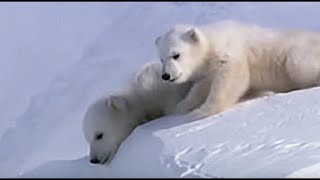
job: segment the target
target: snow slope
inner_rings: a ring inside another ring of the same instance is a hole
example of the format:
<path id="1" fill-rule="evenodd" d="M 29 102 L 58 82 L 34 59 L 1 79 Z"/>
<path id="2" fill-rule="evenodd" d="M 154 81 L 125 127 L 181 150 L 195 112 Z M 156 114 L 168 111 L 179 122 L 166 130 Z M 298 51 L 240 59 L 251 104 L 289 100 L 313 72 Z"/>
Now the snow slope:
<path id="1" fill-rule="evenodd" d="M 183 123 L 173 117 L 155 121 L 137 128 L 120 149 L 113 163 L 109 167 L 89 165 L 87 157 L 88 148 L 81 131 L 81 121 L 87 107 L 94 99 L 120 88 L 129 75 L 147 61 L 156 60 L 154 41 L 155 36 L 177 23 L 203 23 L 226 19 L 240 20 L 278 28 L 303 28 L 315 30 L 320 29 L 320 24 L 314 19 L 319 15 L 320 6 L 319 2 L 299 3 L 288 2 L 248 3 L 183 2 L 87 3 L 18 3 L 0 3 L 0 25 L 6 27 L 0 29 L 0 45 L 0 59 L 9 59 L 0 61 L 0 82 L 5 87 L 0 90 L 1 123 L 0 134 L 0 177 L 165 177 L 257 177 L 316 176 L 316 170 L 319 166 L 317 137 L 315 134 L 318 127 L 317 89 L 281 95 L 244 104 L 221 115 L 192 123 Z"/>
<path id="2" fill-rule="evenodd" d="M 281 94 L 243 103 L 224 113 L 199 121 L 188 123 L 183 122 L 183 119 L 176 118 L 162 118 L 139 127 L 134 132 L 125 142 L 110 166 L 90 165 L 87 157 L 69 161 L 53 161 L 45 164 L 23 175 L 22 177 L 226 177 L 251 177 L 277 178 L 286 177 L 298 177 L 305 172 L 299 169 L 311 166 L 320 162 L 320 139 L 318 135 L 320 126 L 320 95 L 320 88 L 314 88 L 303 91 L 298 91 L 287 94 Z M 319 176 L 319 164 L 306 177 Z"/>
<path id="3" fill-rule="evenodd" d="M 116 19 L 122 9 L 117 8 L 113 5 L 102 3 L 65 3 L 31 2 L 0 2 L 0 68 L 0 85 L 1 83 L 0 96 L 1 117 L 0 136 L 4 133 L 8 127 L 14 125 L 13 120 L 29 106 L 29 97 L 42 91 L 49 86 L 51 80 L 65 70 L 70 68 L 82 55 L 83 51 L 86 47 L 103 29 L 111 20 L 104 18 L 111 12 Z"/>

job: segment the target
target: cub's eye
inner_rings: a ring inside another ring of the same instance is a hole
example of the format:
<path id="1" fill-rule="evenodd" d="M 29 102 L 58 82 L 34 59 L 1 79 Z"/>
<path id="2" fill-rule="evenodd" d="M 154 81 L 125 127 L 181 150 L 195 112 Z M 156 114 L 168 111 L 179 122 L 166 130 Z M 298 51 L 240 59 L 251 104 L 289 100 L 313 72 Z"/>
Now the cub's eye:
<path id="1" fill-rule="evenodd" d="M 98 133 L 95 138 L 97 140 L 99 140 L 103 138 L 103 133 Z"/>
<path id="2" fill-rule="evenodd" d="M 162 59 L 159 60 L 162 62 L 164 62 L 164 60 Z"/>
<path id="3" fill-rule="evenodd" d="M 180 54 L 176 54 L 172 56 L 173 58 L 173 59 L 177 60 L 180 56 Z"/>

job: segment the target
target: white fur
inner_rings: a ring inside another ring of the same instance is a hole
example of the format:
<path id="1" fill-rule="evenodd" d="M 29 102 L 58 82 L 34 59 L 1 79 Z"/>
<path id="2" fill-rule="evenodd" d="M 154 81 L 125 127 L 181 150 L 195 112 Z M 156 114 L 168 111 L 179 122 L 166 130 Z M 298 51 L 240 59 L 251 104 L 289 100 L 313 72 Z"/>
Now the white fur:
<path id="1" fill-rule="evenodd" d="M 86 140 L 90 143 L 90 159 L 98 159 L 101 164 L 110 163 L 116 153 L 119 146 L 134 129 L 136 127 L 141 124 L 160 117 L 170 113 L 171 109 L 174 109 L 178 102 L 182 100 L 189 90 L 191 86 L 191 83 L 176 84 L 165 83 L 161 80 L 162 68 L 162 64 L 156 61 L 145 65 L 137 72 L 133 76 L 129 81 L 127 85 L 109 97 L 99 99 L 89 107 L 84 118 L 83 129 Z M 95 138 L 99 133 L 103 133 L 103 138 L 96 140 Z"/>
<path id="2" fill-rule="evenodd" d="M 157 38 L 156 42 L 158 50 L 163 66 L 163 73 L 172 73 L 172 77 L 177 78 L 172 82 L 177 84 L 187 82 L 193 82 L 194 85 L 185 99 L 180 102 L 176 108 L 175 113 L 186 113 L 195 119 L 201 118 L 221 112 L 230 107 L 246 95 L 258 94 L 263 91 L 284 92 L 317 86 L 319 85 L 320 65 L 320 34 L 315 32 L 280 30 L 270 29 L 253 25 L 244 24 L 231 21 L 224 21 L 219 23 L 201 26 L 187 25 L 178 25 L 174 27 L 168 32 Z M 180 58 L 175 60 L 171 57 L 175 53 L 180 53 Z"/>

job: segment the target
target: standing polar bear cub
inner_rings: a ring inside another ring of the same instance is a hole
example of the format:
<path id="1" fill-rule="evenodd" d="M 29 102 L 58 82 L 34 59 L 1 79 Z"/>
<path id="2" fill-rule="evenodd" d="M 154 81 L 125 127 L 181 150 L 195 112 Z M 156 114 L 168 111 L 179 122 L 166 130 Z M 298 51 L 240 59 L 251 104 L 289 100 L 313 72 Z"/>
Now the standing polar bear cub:
<path id="1" fill-rule="evenodd" d="M 277 92 L 286 92 L 299 89 L 314 87 L 320 85 L 320 34 L 315 32 L 295 31 L 286 31 L 274 30 L 252 25 L 243 24 L 231 21 L 225 21 L 215 24 L 199 26 L 187 25 L 178 25 L 155 40 L 163 67 L 162 79 L 171 83 L 178 84 L 186 82 L 193 82 L 194 85 L 187 96 L 177 106 L 175 113 L 185 113 L 195 119 L 203 118 L 223 111 L 237 102 L 244 96 L 254 96 L 266 91 Z"/>
<path id="2" fill-rule="evenodd" d="M 90 105 L 85 115 L 83 122 L 83 130 L 85 138 L 90 145 L 90 162 L 96 164 L 109 164 L 112 160 L 118 149 L 121 144 L 137 126 L 145 122 L 158 118 L 167 114 L 185 97 L 191 86 L 191 83 L 174 84 L 164 83 L 159 77 L 162 73 L 162 66 L 160 62 L 151 62 L 143 66 L 140 70 L 136 72 L 126 85 L 124 88 L 112 95 L 105 98 L 98 99 L 97 101 Z"/>

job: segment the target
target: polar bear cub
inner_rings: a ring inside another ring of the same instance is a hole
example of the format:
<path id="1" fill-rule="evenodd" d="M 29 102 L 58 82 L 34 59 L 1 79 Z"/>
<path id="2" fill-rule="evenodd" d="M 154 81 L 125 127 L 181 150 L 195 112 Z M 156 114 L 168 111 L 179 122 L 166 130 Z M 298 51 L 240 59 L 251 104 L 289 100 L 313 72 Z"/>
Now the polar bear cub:
<path id="1" fill-rule="evenodd" d="M 118 149 L 121 144 L 138 125 L 160 117 L 170 113 L 175 106 L 184 98 L 191 87 L 191 83 L 173 84 L 163 82 L 159 77 L 162 73 L 162 66 L 160 62 L 156 61 L 145 64 L 140 70 L 135 73 L 126 85 L 114 94 L 97 100 L 97 101 L 90 105 L 85 115 L 83 122 L 83 130 L 85 138 L 90 145 L 90 162 L 96 164 L 109 164 L 112 160 Z"/>
<path id="2" fill-rule="evenodd" d="M 194 84 L 187 96 L 178 104 L 174 113 L 186 113 L 195 119 L 203 118 L 223 111 L 230 107 L 246 95 L 260 94 L 265 91 L 270 92 L 288 92 L 294 90 L 318 86 L 320 82 L 320 33 L 294 30 L 278 30 L 231 21 L 224 21 L 213 24 L 209 24 L 200 26 L 192 25 L 177 25 L 154 40 L 157 47 L 159 56 L 163 65 L 163 73 L 160 78 L 170 83 L 177 84 L 188 82 L 193 82 Z"/>

